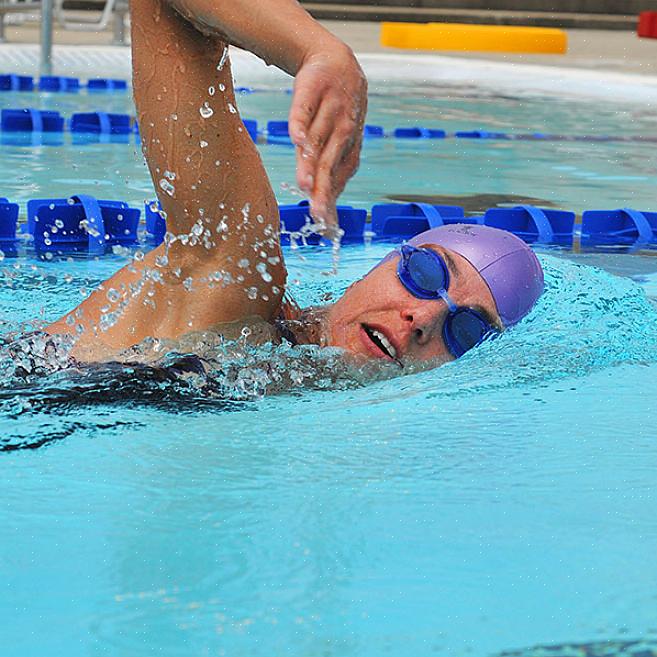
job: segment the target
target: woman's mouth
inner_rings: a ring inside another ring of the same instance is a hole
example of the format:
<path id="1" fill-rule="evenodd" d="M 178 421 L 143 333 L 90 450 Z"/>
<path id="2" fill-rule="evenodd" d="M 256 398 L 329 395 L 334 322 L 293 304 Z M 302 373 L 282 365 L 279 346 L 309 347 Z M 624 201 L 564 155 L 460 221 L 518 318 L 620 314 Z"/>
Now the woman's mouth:
<path id="1" fill-rule="evenodd" d="M 388 337 L 380 330 L 363 323 L 361 326 L 361 332 L 365 334 L 367 340 L 366 345 L 371 348 L 369 350 L 379 357 L 382 355 L 391 359 L 392 360 L 398 360 L 397 355 L 397 350 Z"/>

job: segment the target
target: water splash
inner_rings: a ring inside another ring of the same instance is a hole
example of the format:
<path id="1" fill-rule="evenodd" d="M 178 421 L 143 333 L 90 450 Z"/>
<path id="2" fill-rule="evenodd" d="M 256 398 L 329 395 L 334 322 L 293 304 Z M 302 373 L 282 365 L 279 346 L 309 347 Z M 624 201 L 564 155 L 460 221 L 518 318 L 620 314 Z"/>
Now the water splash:
<path id="1" fill-rule="evenodd" d="M 217 71 L 222 71 L 228 59 L 229 53 L 228 47 L 226 45 L 223 50 L 222 55 L 219 62 L 217 66 Z"/>

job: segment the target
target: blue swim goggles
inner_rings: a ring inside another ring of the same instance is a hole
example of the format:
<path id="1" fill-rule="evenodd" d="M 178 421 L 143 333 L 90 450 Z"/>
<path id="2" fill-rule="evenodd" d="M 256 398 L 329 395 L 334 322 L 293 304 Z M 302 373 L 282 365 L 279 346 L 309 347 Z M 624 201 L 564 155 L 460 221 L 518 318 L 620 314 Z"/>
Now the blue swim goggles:
<path id="1" fill-rule="evenodd" d="M 489 335 L 499 331 L 478 312 L 468 307 L 459 307 L 452 301 L 447 292 L 450 280 L 448 267 L 443 257 L 431 249 L 419 248 L 403 244 L 397 270 L 399 279 L 406 289 L 417 298 L 431 300 L 444 300 L 449 310 L 443 325 L 442 333 L 445 344 L 453 356 L 457 358 L 482 342 Z"/>

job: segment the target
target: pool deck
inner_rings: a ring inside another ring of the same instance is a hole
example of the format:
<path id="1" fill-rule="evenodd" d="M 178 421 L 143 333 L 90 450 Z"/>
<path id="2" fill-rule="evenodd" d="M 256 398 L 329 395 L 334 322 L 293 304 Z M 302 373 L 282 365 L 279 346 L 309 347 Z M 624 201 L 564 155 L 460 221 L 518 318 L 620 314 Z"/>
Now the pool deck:
<path id="1" fill-rule="evenodd" d="M 569 38 L 569 52 L 565 55 L 523 55 L 475 52 L 471 53 L 439 51 L 412 51 L 383 47 L 379 43 L 379 22 L 323 20 L 323 24 L 347 43 L 359 54 L 397 54 L 401 59 L 413 54 L 432 54 L 460 59 L 473 59 L 516 64 L 534 64 L 542 66 L 595 70 L 602 72 L 630 73 L 648 75 L 657 75 L 657 39 L 639 39 L 633 31 L 584 30 L 576 29 L 566 30 Z M 54 36 L 55 45 L 109 46 L 112 42 L 111 29 L 100 32 L 87 32 L 69 31 L 56 28 Z M 7 25 L 6 31 L 7 43 L 0 47 L 4 49 L 17 44 L 37 44 L 39 40 L 39 24 L 33 21 L 17 25 Z"/>
<path id="2" fill-rule="evenodd" d="M 565 55 L 525 55 L 475 52 L 470 53 L 439 51 L 433 51 L 433 54 L 464 59 L 472 59 L 551 66 L 653 75 L 657 75 L 657 39 L 639 39 L 634 32 L 622 31 L 590 30 L 566 30 L 569 41 L 569 52 Z M 358 53 L 397 53 L 401 56 L 408 54 L 428 53 L 431 51 L 409 51 L 379 46 L 379 23 L 355 22 L 323 21 L 323 24 L 346 42 Z"/>

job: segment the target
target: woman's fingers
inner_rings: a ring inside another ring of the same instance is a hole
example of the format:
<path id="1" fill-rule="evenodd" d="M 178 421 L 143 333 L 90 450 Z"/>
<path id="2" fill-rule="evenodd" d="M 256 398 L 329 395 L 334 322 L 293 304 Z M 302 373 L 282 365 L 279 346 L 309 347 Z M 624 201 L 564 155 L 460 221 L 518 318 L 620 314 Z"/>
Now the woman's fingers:
<path id="1" fill-rule="evenodd" d="M 346 182 L 353 172 L 349 163 L 344 157 L 347 144 L 345 140 L 344 133 L 334 132 L 321 154 L 317 162 L 315 182 L 311 197 L 311 214 L 317 220 L 324 220 L 329 227 L 337 227 L 337 220 L 335 208 L 336 200 L 343 189 Z"/>
<path id="2" fill-rule="evenodd" d="M 291 140 L 297 147 L 297 183 L 302 190 L 309 192 L 313 188 L 314 174 L 313 165 L 305 155 L 305 147 L 308 137 L 309 130 L 317 111 L 320 101 L 316 86 L 311 84 L 303 70 L 301 70 L 295 80 L 294 92 L 288 120 L 288 128 Z"/>
<path id="3" fill-rule="evenodd" d="M 326 145 L 334 131 L 335 118 L 338 113 L 338 108 L 335 103 L 327 99 L 322 102 L 308 131 L 306 141 L 297 149 L 297 180 L 300 188 L 308 194 L 312 193 L 317 172 L 317 167 Z"/>
<path id="4" fill-rule="evenodd" d="M 306 138 L 308 130 L 318 108 L 320 97 L 315 86 L 309 83 L 307 72 L 302 69 L 299 72 L 294 83 L 294 90 L 289 115 L 289 131 L 292 141 L 296 144 L 302 143 Z"/>
<path id="5" fill-rule="evenodd" d="M 334 51 L 314 53 L 304 64 L 298 72 L 295 80 L 294 95 L 289 117 L 289 129 L 291 138 L 297 147 L 297 180 L 299 187 L 311 196 L 311 215 L 318 221 L 325 221 L 329 227 L 337 228 L 335 205 L 337 197 L 357 168 L 362 138 L 363 125 L 367 104 L 367 84 L 360 68 L 352 53 L 347 48 Z"/>

